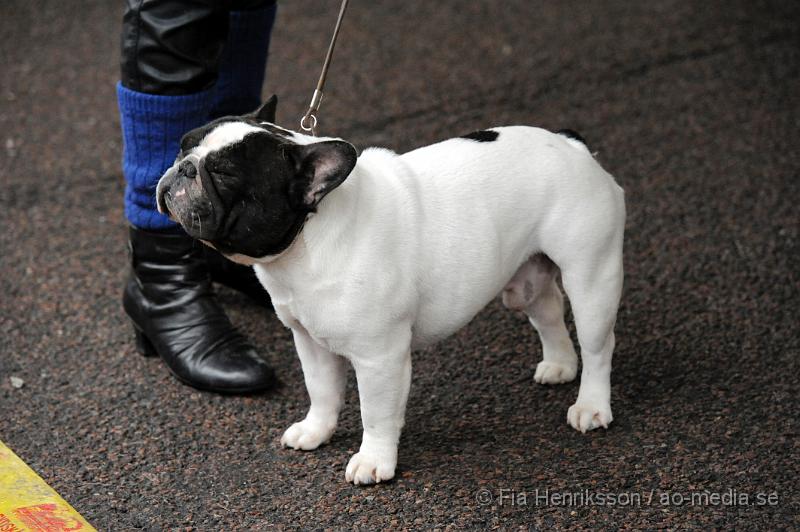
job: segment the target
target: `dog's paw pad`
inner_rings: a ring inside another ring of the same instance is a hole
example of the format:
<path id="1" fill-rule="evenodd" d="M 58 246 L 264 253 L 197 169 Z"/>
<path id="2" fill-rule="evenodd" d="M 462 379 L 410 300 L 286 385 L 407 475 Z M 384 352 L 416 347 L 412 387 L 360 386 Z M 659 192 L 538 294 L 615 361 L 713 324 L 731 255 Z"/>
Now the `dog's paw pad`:
<path id="1" fill-rule="evenodd" d="M 568 409 L 567 420 L 570 425 L 577 430 L 583 433 L 600 427 L 607 428 L 613 420 L 611 409 L 609 404 L 581 402 L 577 402 Z"/>
<path id="2" fill-rule="evenodd" d="M 575 379 L 577 372 L 577 363 L 565 363 L 546 361 L 542 361 L 537 366 L 534 378 L 534 382 L 542 384 L 557 384 L 569 382 Z"/>
<path id="3" fill-rule="evenodd" d="M 335 429 L 325 425 L 307 420 L 303 420 L 292 425 L 285 431 L 280 441 L 281 445 L 298 450 L 312 450 L 329 441 Z"/>
<path id="4" fill-rule="evenodd" d="M 346 468 L 346 472 L 345 477 L 347 482 L 351 482 L 356 485 L 366 485 L 373 484 L 388 480 L 394 477 L 396 464 L 396 459 L 388 459 L 369 454 L 362 452 L 358 452 L 352 456 Z"/>

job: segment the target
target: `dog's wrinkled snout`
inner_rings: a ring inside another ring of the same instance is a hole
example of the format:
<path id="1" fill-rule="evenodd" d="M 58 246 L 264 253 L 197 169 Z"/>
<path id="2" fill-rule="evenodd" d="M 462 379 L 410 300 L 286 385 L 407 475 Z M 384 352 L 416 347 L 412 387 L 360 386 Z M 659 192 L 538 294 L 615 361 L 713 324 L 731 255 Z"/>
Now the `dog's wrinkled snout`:
<path id="1" fill-rule="evenodd" d="M 200 157 L 194 154 L 190 154 L 181 161 L 168 170 L 160 180 L 157 186 L 156 197 L 157 210 L 163 214 L 172 215 L 168 200 L 174 199 L 174 197 L 183 195 L 186 191 L 185 181 L 197 179 L 203 161 Z M 178 189 L 177 193 L 172 189 Z"/>
<path id="2" fill-rule="evenodd" d="M 178 177 L 188 179 L 192 179 L 196 178 L 198 170 L 194 162 L 190 160 L 185 160 L 180 163 L 178 170 Z"/>

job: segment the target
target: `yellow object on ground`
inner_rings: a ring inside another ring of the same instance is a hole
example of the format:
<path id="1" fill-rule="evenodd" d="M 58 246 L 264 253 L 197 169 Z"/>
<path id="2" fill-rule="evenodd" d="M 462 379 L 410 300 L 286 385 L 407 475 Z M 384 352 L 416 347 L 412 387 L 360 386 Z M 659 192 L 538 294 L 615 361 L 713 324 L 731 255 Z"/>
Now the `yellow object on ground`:
<path id="1" fill-rule="evenodd" d="M 37 531 L 96 531 L 93 527 L 65 501 L 13 452 L 0 441 L 0 532 Z"/>

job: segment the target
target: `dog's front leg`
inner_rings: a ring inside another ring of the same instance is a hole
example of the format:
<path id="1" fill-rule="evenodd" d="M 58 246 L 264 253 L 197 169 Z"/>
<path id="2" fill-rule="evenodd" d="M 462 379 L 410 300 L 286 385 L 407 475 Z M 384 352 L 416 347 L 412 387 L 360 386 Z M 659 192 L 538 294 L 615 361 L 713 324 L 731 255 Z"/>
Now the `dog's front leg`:
<path id="1" fill-rule="evenodd" d="M 295 449 L 312 450 L 329 441 L 335 430 L 339 413 L 343 404 L 346 381 L 346 360 L 324 348 L 314 341 L 304 329 L 299 327 L 292 330 L 297 351 L 300 359 L 305 381 L 311 404 L 308 413 L 302 421 L 295 423 L 286 430 L 281 439 L 281 444 Z"/>
<path id="2" fill-rule="evenodd" d="M 357 378 L 363 428 L 363 437 L 359 452 L 352 456 L 346 468 L 346 480 L 355 484 L 372 484 L 391 479 L 394 475 L 397 461 L 397 450 L 400 434 L 404 421 L 405 410 L 411 379 L 411 361 L 409 341 L 391 348 L 382 355 L 371 358 L 356 358 L 352 360 Z"/>

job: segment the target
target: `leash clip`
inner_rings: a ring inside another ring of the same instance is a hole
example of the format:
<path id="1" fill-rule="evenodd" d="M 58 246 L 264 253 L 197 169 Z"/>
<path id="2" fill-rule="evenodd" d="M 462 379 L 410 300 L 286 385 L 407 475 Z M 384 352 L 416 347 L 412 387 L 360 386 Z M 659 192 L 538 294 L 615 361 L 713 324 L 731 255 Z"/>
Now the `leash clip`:
<path id="1" fill-rule="evenodd" d="M 303 131 L 310 131 L 313 136 L 317 136 L 316 128 L 318 121 L 315 113 L 319 110 L 323 97 L 323 93 L 320 89 L 315 89 L 309 108 L 305 115 L 302 118 L 300 122 L 300 126 Z"/>

